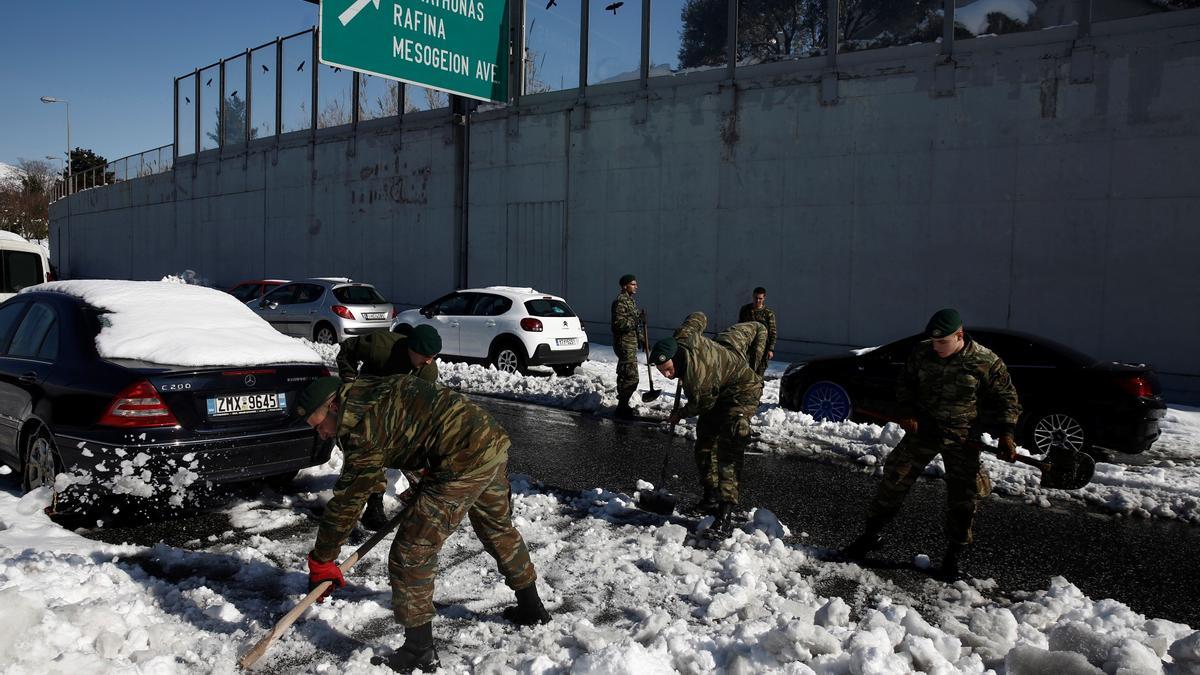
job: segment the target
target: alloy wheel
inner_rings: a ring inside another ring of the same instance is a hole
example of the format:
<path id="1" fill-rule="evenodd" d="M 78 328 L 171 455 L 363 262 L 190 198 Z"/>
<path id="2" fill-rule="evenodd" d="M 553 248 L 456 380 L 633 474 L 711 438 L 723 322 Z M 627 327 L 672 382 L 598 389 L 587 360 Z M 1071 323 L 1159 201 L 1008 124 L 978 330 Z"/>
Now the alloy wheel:
<path id="1" fill-rule="evenodd" d="M 332 328 L 323 325 L 317 332 L 315 341 L 322 344 L 333 344 L 337 342 L 336 335 Z"/>
<path id="2" fill-rule="evenodd" d="M 1040 454 L 1045 454 L 1052 448 L 1057 446 L 1078 452 L 1083 450 L 1085 443 L 1085 434 L 1081 423 L 1070 415 L 1059 413 L 1053 413 L 1044 416 L 1037 420 L 1032 432 L 1033 442 Z"/>
<path id="3" fill-rule="evenodd" d="M 25 464 L 25 486 L 28 491 L 45 486 L 53 486 L 56 478 L 56 466 L 53 448 L 48 438 L 39 434 L 30 445 Z"/>
<path id="4" fill-rule="evenodd" d="M 803 396 L 801 411 L 821 421 L 844 421 L 850 417 L 851 409 L 851 402 L 848 394 L 844 388 L 834 382 L 822 381 L 809 386 Z"/>
<path id="5" fill-rule="evenodd" d="M 519 372 L 519 363 L 518 358 L 515 352 L 507 347 L 499 351 L 496 358 L 496 366 L 499 371 L 515 374 Z"/>

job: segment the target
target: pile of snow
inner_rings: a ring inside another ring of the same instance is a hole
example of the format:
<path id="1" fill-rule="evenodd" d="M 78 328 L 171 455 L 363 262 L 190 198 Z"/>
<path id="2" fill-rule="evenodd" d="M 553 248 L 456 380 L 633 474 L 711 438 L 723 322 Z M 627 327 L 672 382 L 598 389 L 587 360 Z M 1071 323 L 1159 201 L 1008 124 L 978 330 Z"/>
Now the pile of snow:
<path id="1" fill-rule="evenodd" d="M 903 590 L 856 565 L 821 562 L 813 549 L 771 536 L 774 517 L 766 514 L 713 549 L 689 546 L 683 526 L 666 523 L 635 525 L 623 521 L 633 497 L 603 490 L 563 495 L 547 493 L 524 477 L 513 477 L 514 521 L 529 545 L 539 574 L 539 591 L 554 619 L 546 625 L 519 630 L 499 617 L 514 598 L 469 527 L 464 524 L 445 543 L 434 597 L 440 612 L 434 623 L 444 672 L 597 673 L 947 673 L 1195 673 L 1200 666 L 1200 633 L 1185 625 L 1144 616 L 1113 600 L 1092 600 L 1064 578 L 1009 599 L 986 580 L 946 585 L 930 580 L 914 590 Z M 337 451 L 329 464 L 304 472 L 301 494 L 239 503 L 227 512 L 232 529 L 188 542 L 187 548 L 115 546 L 87 540 L 50 522 L 42 512 L 48 496 L 36 492 L 21 499 L 0 489 L 0 598 L 9 630 L 0 637 L 0 672 L 236 672 L 236 660 L 306 593 L 305 557 L 315 534 L 314 512 L 328 499 L 342 461 Z M 259 664 L 272 672 L 381 672 L 369 659 L 399 647 L 404 636 L 391 617 L 386 544 L 376 547 L 347 575 L 349 586 L 305 613 Z M 387 505 L 395 509 L 393 487 Z"/>
<path id="2" fill-rule="evenodd" d="M 997 493 L 1019 498 L 1047 508 L 1056 500 L 1082 502 L 1122 516 L 1167 518 L 1200 523 L 1200 409 L 1173 405 L 1162 422 L 1163 436 L 1136 464 L 1099 463 L 1092 483 L 1078 491 L 1046 490 L 1039 486 L 1040 476 L 1035 468 L 1007 463 L 985 455 L 985 462 Z M 778 405 L 780 379 L 787 363 L 770 362 L 761 405 L 751 423 L 759 438 L 757 449 L 779 455 L 850 462 L 879 474 L 887 456 L 904 435 L 895 424 L 880 425 L 851 422 L 822 422 L 800 412 L 786 410 Z M 610 416 L 616 404 L 615 354 L 606 345 L 592 344 L 589 359 L 570 377 L 558 377 L 547 372 L 523 376 L 506 374 L 489 367 L 439 361 L 440 382 L 461 391 Z M 642 415 L 666 417 L 670 410 L 676 383 L 654 372 L 654 387 L 665 392 L 651 405 L 638 404 Z M 336 365 L 337 345 L 321 347 L 326 364 Z M 695 418 L 682 423 L 676 433 L 695 438 Z M 945 469 L 939 456 L 925 469 L 928 475 L 941 476 Z M 639 394 L 650 389 L 644 365 L 639 370 Z"/>
<path id="3" fill-rule="evenodd" d="M 22 176 L 22 172 L 17 167 L 1 162 L 0 163 L 0 186 L 10 182 L 19 180 Z"/>
<path id="4" fill-rule="evenodd" d="M 954 22 L 974 35 L 987 34 L 989 22 L 988 17 L 992 14 L 1000 14 L 1019 24 L 1025 25 L 1038 10 L 1037 5 L 1031 0 L 975 0 L 973 3 L 954 9 Z"/>
<path id="5" fill-rule="evenodd" d="M 321 357 L 295 340 L 282 335 L 231 295 L 217 290 L 184 284 L 149 281 L 87 280 L 51 282 L 30 287 L 23 291 L 54 291 L 78 297 L 93 306 L 107 311 L 102 320 L 103 326 L 96 340 L 97 349 L 103 358 L 143 360 L 155 363 L 197 367 L 266 365 L 276 363 L 321 363 Z"/>

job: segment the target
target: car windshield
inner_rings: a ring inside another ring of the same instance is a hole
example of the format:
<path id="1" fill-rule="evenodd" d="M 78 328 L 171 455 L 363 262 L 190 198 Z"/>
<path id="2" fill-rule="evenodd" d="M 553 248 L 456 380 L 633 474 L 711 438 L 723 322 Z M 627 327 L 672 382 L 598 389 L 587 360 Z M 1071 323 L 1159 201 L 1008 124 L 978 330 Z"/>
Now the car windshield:
<path id="1" fill-rule="evenodd" d="M 338 301 L 344 304 L 381 304 L 387 302 L 384 298 L 374 287 L 368 286 L 343 286 L 334 289 L 333 294 Z"/>
<path id="2" fill-rule="evenodd" d="M 561 300 L 550 298 L 538 298 L 540 299 L 529 300 L 524 303 L 526 309 L 531 316 L 538 317 L 573 317 L 576 315 L 565 302 Z"/>

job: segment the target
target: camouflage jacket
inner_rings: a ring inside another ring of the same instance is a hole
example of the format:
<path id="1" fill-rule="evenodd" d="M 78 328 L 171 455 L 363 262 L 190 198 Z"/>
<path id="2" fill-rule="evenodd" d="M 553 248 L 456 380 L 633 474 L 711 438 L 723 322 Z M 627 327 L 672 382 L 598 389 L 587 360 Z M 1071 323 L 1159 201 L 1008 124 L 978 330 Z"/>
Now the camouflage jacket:
<path id="1" fill-rule="evenodd" d="M 745 359 L 749 367 L 757 372 L 757 368 L 766 357 L 765 350 L 767 330 L 760 323 L 752 321 L 734 324 L 716 336 L 714 341 L 732 350 Z"/>
<path id="2" fill-rule="evenodd" d="M 707 318 L 702 312 L 691 313 L 674 334 L 679 350 L 683 353 L 683 366 L 679 375 L 688 403 L 678 411 L 681 418 L 709 412 L 719 407 L 756 409 L 763 382 L 748 365 L 745 355 L 704 336 L 703 332 L 707 325 Z"/>
<path id="3" fill-rule="evenodd" d="M 334 559 L 357 522 L 369 493 L 385 478 L 385 467 L 413 472 L 428 469 L 425 480 L 434 483 L 448 481 L 465 474 L 489 469 L 507 460 L 510 443 L 507 433 L 491 416 L 457 392 L 414 377 L 401 375 L 381 378 L 364 377 L 342 385 L 338 395 L 341 406 L 337 440 L 343 454 L 343 467 L 321 519 L 313 552 L 315 558 L 322 561 Z"/>
<path id="4" fill-rule="evenodd" d="M 640 319 L 639 309 L 633 297 L 622 291 L 612 303 L 611 312 L 611 325 L 614 349 L 623 349 L 636 351 L 638 342 Z"/>
<path id="5" fill-rule="evenodd" d="M 766 328 L 767 336 L 766 351 L 773 352 L 776 343 L 777 335 L 777 330 L 775 314 L 772 310 L 764 306 L 762 309 L 755 309 L 753 303 L 748 303 L 740 308 L 738 321 L 739 323 L 755 321 L 761 324 Z"/>
<path id="6" fill-rule="evenodd" d="M 412 374 L 429 382 L 437 383 L 438 373 L 436 361 L 415 370 L 409 357 L 407 346 L 407 336 L 391 332 L 376 332 L 357 337 L 351 337 L 341 343 L 337 360 L 339 377 L 345 382 L 354 381 L 359 375 L 368 376 L 385 376 L 405 374 Z"/>
<path id="7" fill-rule="evenodd" d="M 1021 412 L 1018 396 L 1005 365 L 995 353 L 966 336 L 966 343 L 958 353 L 946 359 L 939 358 L 933 350 L 931 340 L 923 340 L 915 346 L 900 375 L 897 387 L 897 399 L 906 412 L 919 420 L 919 428 L 929 435 L 941 430 L 960 436 L 974 426 L 989 427 L 997 433 L 1012 433 Z"/>

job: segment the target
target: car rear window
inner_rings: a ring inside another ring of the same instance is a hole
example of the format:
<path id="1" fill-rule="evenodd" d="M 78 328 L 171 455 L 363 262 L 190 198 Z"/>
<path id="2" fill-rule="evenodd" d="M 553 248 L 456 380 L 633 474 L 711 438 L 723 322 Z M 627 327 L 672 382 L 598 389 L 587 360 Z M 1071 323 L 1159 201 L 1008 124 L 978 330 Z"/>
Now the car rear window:
<path id="1" fill-rule="evenodd" d="M 388 302 L 384 298 L 375 288 L 368 286 L 343 286 L 334 289 L 333 294 L 338 301 L 344 304 L 382 304 Z"/>
<path id="2" fill-rule="evenodd" d="M 550 298 L 541 298 L 539 299 L 529 300 L 524 303 L 526 309 L 531 316 L 540 317 L 574 317 L 575 313 L 570 308 L 564 301 Z"/>

